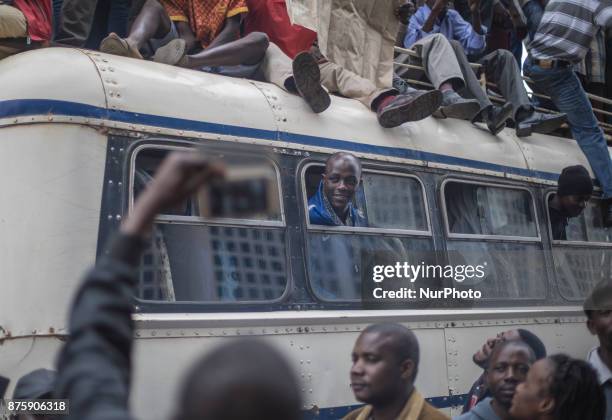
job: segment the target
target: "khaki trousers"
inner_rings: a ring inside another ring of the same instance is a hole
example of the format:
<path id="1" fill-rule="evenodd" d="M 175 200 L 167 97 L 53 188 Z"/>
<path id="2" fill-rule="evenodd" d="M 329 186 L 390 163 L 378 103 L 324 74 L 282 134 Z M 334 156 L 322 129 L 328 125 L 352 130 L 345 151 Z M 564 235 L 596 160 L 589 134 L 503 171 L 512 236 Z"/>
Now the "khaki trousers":
<path id="1" fill-rule="evenodd" d="M 23 38 L 27 37 L 27 22 L 23 13 L 15 7 L 7 5 L 0 5 L 0 38 Z"/>
<path id="2" fill-rule="evenodd" d="M 370 81 L 361 77 L 354 73 L 340 66 L 323 59 L 317 49 L 312 52 L 315 57 L 319 59 L 319 66 L 321 74 L 321 85 L 331 93 L 336 93 L 345 97 L 358 100 L 370 109 L 372 109 L 372 103 L 383 94 L 397 93 L 393 88 L 383 89 L 378 88 Z M 263 60 L 261 67 L 263 75 L 265 81 L 272 83 L 287 91 L 296 93 L 292 80 L 293 76 L 292 61 L 276 44 L 270 43 Z"/>

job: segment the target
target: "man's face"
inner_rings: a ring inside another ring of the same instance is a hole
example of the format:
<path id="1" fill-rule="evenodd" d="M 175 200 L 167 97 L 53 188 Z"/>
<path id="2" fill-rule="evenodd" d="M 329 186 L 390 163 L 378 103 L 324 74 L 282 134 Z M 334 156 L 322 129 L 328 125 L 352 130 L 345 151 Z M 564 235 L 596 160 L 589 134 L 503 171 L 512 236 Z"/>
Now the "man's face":
<path id="1" fill-rule="evenodd" d="M 549 395 L 548 391 L 550 378 L 553 372 L 553 368 L 547 359 L 543 359 L 533 364 L 524 382 L 518 385 L 514 397 L 512 401 L 512 405 L 509 412 L 513 419 L 518 420 L 530 420 L 538 418 L 540 414 L 545 413 L 551 406 L 552 400 Z"/>
<path id="2" fill-rule="evenodd" d="M 349 204 L 353 198 L 361 176 L 358 165 L 354 159 L 343 157 L 332 160 L 327 166 L 326 172 L 323 176 L 323 187 L 324 193 L 338 216 L 342 217 L 344 216 Z"/>
<path id="3" fill-rule="evenodd" d="M 519 336 L 518 330 L 510 330 L 503 332 L 499 333 L 496 337 L 492 337 L 488 339 L 478 351 L 473 355 L 473 362 L 479 366 L 484 367 L 490 356 L 496 344 L 505 340 L 511 340 L 520 339 L 520 334 Z"/>
<path id="4" fill-rule="evenodd" d="M 493 353 L 487 370 L 486 377 L 487 383 L 494 399 L 501 405 L 507 408 L 510 407 L 517 385 L 525 380 L 531 364 L 531 358 L 528 349 L 523 345 L 510 343 L 500 350 Z"/>
<path id="5" fill-rule="evenodd" d="M 593 310 L 591 317 L 587 322 L 587 326 L 590 332 L 598 337 L 601 347 L 607 350 L 612 350 L 612 310 Z"/>
<path id="6" fill-rule="evenodd" d="M 402 363 L 398 360 L 393 351 L 393 346 L 390 337 L 384 337 L 377 333 L 366 333 L 359 336 L 355 344 L 352 355 L 353 363 L 350 372 L 351 386 L 356 399 L 367 404 L 380 405 L 392 400 L 405 389 L 414 369 L 414 365 L 410 361 Z"/>
<path id="7" fill-rule="evenodd" d="M 564 214 L 569 217 L 577 217 L 583 212 L 590 197 L 589 195 L 569 195 L 567 196 L 559 196 L 562 209 L 561 209 Z"/>

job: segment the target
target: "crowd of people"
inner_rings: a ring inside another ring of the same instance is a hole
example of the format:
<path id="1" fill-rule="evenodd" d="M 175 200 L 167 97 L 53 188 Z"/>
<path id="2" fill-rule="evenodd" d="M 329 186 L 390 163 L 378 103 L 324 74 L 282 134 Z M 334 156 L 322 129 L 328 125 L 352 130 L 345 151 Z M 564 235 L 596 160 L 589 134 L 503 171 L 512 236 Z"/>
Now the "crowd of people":
<path id="1" fill-rule="evenodd" d="M 69 318 L 69 335 L 59 355 L 56 371 L 38 369 L 18 379 L 13 398 L 28 399 L 62 398 L 70 401 L 69 419 L 131 419 L 128 403 L 132 371 L 132 350 L 134 337 L 133 304 L 139 258 L 157 214 L 182 202 L 203 185 L 217 182 L 224 177 L 224 166 L 197 152 L 174 152 L 163 162 L 154 178 L 136 201 L 132 212 L 123 220 L 119 230 L 94 268 L 88 272 L 75 296 Z M 599 282 L 584 303 L 588 331 L 597 337 L 599 345 L 592 350 L 586 362 L 563 354 L 548 355 L 545 345 L 535 334 L 526 329 L 508 330 L 488 339 L 473 356 L 473 362 L 484 370 L 470 390 L 463 412 L 455 420 L 600 420 L 612 418 L 612 280 Z M 230 340 L 195 363 L 184 382 L 175 419 L 288 420 L 301 418 L 301 395 L 293 369 L 275 347 L 256 339 Z M 429 404 L 414 386 L 419 371 L 420 347 L 415 333 L 400 324 L 384 323 L 367 326 L 357 338 L 351 354 L 350 383 L 356 400 L 365 405 L 343 417 L 352 420 L 441 420 L 450 418 Z M 334 161 L 358 168 L 358 160 L 350 155 L 336 155 L 327 165 L 334 168 Z M 331 202 L 335 209 L 343 203 Z"/>
<path id="2" fill-rule="evenodd" d="M 330 93 L 357 100 L 376 113 L 381 126 L 390 128 L 433 115 L 440 118 L 455 118 L 484 123 L 494 135 L 511 123 L 519 137 L 556 131 L 567 120 L 572 133 L 588 160 L 603 191 L 603 219 L 606 226 L 612 225 L 612 163 L 605 139 L 584 89 L 600 84 L 600 76 L 594 85 L 581 81 L 578 71 L 585 66 L 588 74 L 605 75 L 610 61 L 605 59 L 606 48 L 600 45 L 612 25 L 612 5 L 609 0 L 590 0 L 584 4 L 569 0 L 457 0 L 452 4 L 447 0 L 406 0 L 395 12 L 400 23 L 397 44 L 417 53 L 397 55 L 393 84 L 382 86 L 327 59 L 318 47 L 316 31 L 292 24 L 284 0 L 2 0 L 0 4 L 0 53 L 5 48 L 16 48 L 19 39 L 25 39 L 22 48 L 51 44 L 98 48 L 102 52 L 220 74 L 266 81 L 301 96 L 316 114 L 325 111 L 330 105 Z M 561 112 L 553 114 L 536 111 L 539 101 L 529 98 L 520 69 L 532 79 L 534 91 L 551 95 L 550 106 Z M 502 104 L 495 105 L 471 65 L 477 62 Z M 418 90 L 404 79 L 428 79 L 434 90 Z M 523 67 L 521 56 L 523 41 L 527 43 L 528 55 Z"/>

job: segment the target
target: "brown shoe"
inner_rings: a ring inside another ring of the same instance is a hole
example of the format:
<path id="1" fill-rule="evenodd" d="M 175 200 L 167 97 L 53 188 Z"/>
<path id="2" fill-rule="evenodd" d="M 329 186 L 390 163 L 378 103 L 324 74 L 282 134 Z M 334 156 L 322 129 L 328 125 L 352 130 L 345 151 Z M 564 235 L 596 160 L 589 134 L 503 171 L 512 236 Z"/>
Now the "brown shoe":
<path id="1" fill-rule="evenodd" d="M 314 58 L 309 52 L 300 52 L 294 59 L 292 65 L 294 82 L 299 94 L 308 104 L 315 113 L 322 112 L 328 108 L 331 102 L 329 95 L 321 85 L 320 78 L 320 72 L 319 67 Z"/>
<path id="2" fill-rule="evenodd" d="M 144 59 L 140 53 L 137 49 L 133 47 L 124 39 L 120 37 L 115 33 L 111 33 L 104 39 L 103 39 L 100 45 L 100 51 L 104 53 L 127 57 L 135 58 L 140 59 Z"/>
<path id="3" fill-rule="evenodd" d="M 439 90 L 425 91 L 417 90 L 417 91 L 395 96 L 390 96 L 382 100 L 377 110 L 377 115 L 380 125 L 386 128 L 396 127 L 406 122 L 417 121 L 425 118 L 433 114 L 438 108 L 442 101 L 442 96 Z"/>

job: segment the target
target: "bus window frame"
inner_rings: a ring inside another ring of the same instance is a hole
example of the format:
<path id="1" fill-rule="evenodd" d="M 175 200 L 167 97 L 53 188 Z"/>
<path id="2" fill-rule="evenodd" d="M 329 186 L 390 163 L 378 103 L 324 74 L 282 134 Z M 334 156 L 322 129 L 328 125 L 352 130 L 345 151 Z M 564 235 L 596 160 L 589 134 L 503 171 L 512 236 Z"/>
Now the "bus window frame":
<path id="1" fill-rule="evenodd" d="M 266 220 L 246 219 L 224 218 L 210 218 L 194 216 L 165 215 L 163 214 L 157 215 L 155 222 L 174 224 L 192 224 L 222 226 L 236 226 L 240 227 L 247 226 L 276 227 L 286 227 L 286 221 L 282 194 L 281 175 L 278 167 L 276 163 L 267 157 L 263 158 L 271 164 L 275 171 L 277 183 L 277 187 L 280 210 L 280 220 Z M 128 205 L 130 213 L 133 209 L 134 201 L 134 189 L 136 165 L 136 161 L 138 154 L 145 150 L 191 151 L 197 148 L 207 147 L 196 143 L 191 144 L 196 147 L 167 145 L 161 145 L 146 143 L 136 147 L 131 152 L 129 163 L 130 167 L 129 174 L 129 188 Z"/>
<path id="2" fill-rule="evenodd" d="M 595 247 L 612 248 L 612 242 L 599 242 L 567 240 L 554 240 L 552 234 L 552 230 L 549 210 L 548 209 L 548 201 L 551 196 L 556 193 L 556 190 L 549 189 L 551 190 L 546 191 L 544 197 L 544 202 L 546 213 L 547 228 L 551 243 L 551 247 L 558 246 L 583 247 L 589 248 L 590 247 Z M 600 196 L 591 195 L 591 198 L 595 198 L 601 200 Z"/>
<path id="3" fill-rule="evenodd" d="M 299 182 L 302 198 L 302 208 L 304 212 L 305 225 L 304 238 L 304 270 L 307 289 L 312 298 L 317 302 L 335 308 L 344 307 L 361 303 L 360 299 L 339 299 L 335 300 L 323 299 L 313 290 L 308 262 L 310 258 L 310 251 L 308 245 L 309 233 L 322 233 L 346 235 L 377 235 L 390 238 L 405 237 L 430 240 L 434 251 L 435 249 L 435 240 L 432 227 L 427 191 L 423 182 L 416 174 L 400 172 L 396 167 L 390 170 L 380 169 L 368 169 L 366 165 L 362 165 L 362 173 L 376 173 L 384 175 L 397 175 L 414 179 L 420 184 L 425 209 L 428 231 L 401 229 L 375 228 L 364 227 L 332 226 L 310 224 L 306 183 L 306 173 L 309 168 L 314 166 L 325 167 L 325 161 L 317 160 L 304 163 L 298 168 Z"/>
<path id="4" fill-rule="evenodd" d="M 504 184 L 488 181 L 480 181 L 453 176 L 444 179 L 440 185 L 440 199 L 441 199 L 444 230 L 447 239 L 455 239 L 492 241 L 542 243 L 542 237 L 539 225 L 539 221 L 535 197 L 533 193 L 529 188 L 522 186 L 508 184 Z M 532 208 L 537 235 L 532 237 L 500 235 L 472 234 L 460 233 L 451 233 L 449 223 L 447 211 L 447 204 L 445 196 L 445 191 L 446 185 L 450 182 L 509 189 L 514 190 L 522 190 L 528 192 L 531 199 Z"/>
<path id="5" fill-rule="evenodd" d="M 287 280 L 284 291 L 278 298 L 271 300 L 210 301 L 173 301 L 147 300 L 134 296 L 138 313 L 164 313 L 168 312 L 177 313 L 217 313 L 222 308 L 229 310 L 270 310 L 270 305 L 275 305 L 276 310 L 282 310 L 284 306 L 291 307 L 292 303 L 286 301 L 294 286 L 291 257 L 289 252 L 285 252 L 286 276 Z M 274 166 L 280 202 L 281 216 L 281 221 L 263 221 L 235 219 L 206 218 L 187 216 L 158 215 L 153 223 L 168 224 L 186 224 L 198 226 L 236 227 L 240 228 L 257 227 L 267 230 L 271 229 L 282 230 L 285 236 L 284 248 L 288 248 L 288 227 L 286 222 L 284 204 L 282 197 L 282 179 L 277 163 L 266 156 L 261 156 Z M 218 150 L 213 144 L 190 141 L 162 138 L 149 139 L 136 143 L 128 151 L 128 211 L 132 212 L 134 201 L 134 186 L 137 154 L 145 150 L 191 151 L 199 148 L 204 151 L 208 148 Z M 160 140 L 166 143 L 160 144 L 155 142 Z M 222 144 L 221 148 L 228 145 Z M 177 145 L 167 143 L 179 143 Z M 174 309 L 168 311 L 169 307 Z"/>
<path id="6" fill-rule="evenodd" d="M 354 233 L 369 234 L 382 234 L 386 236 L 397 236 L 424 237 L 433 238 L 433 233 L 426 189 L 421 179 L 415 174 L 404 173 L 391 170 L 387 171 L 379 169 L 368 169 L 364 164 L 362 167 L 362 173 L 371 173 L 394 176 L 399 176 L 413 179 L 417 181 L 421 189 L 427 226 L 427 230 L 398 229 L 394 228 L 362 227 L 340 226 L 332 226 L 311 224 L 309 216 L 307 191 L 306 186 L 306 173 L 308 169 L 314 166 L 325 167 L 325 163 L 320 161 L 307 162 L 299 171 L 300 183 L 302 194 L 302 205 L 305 213 L 306 227 L 307 232 L 314 232 L 348 234 Z M 360 180 L 360 185 L 362 184 L 362 180 Z"/>

